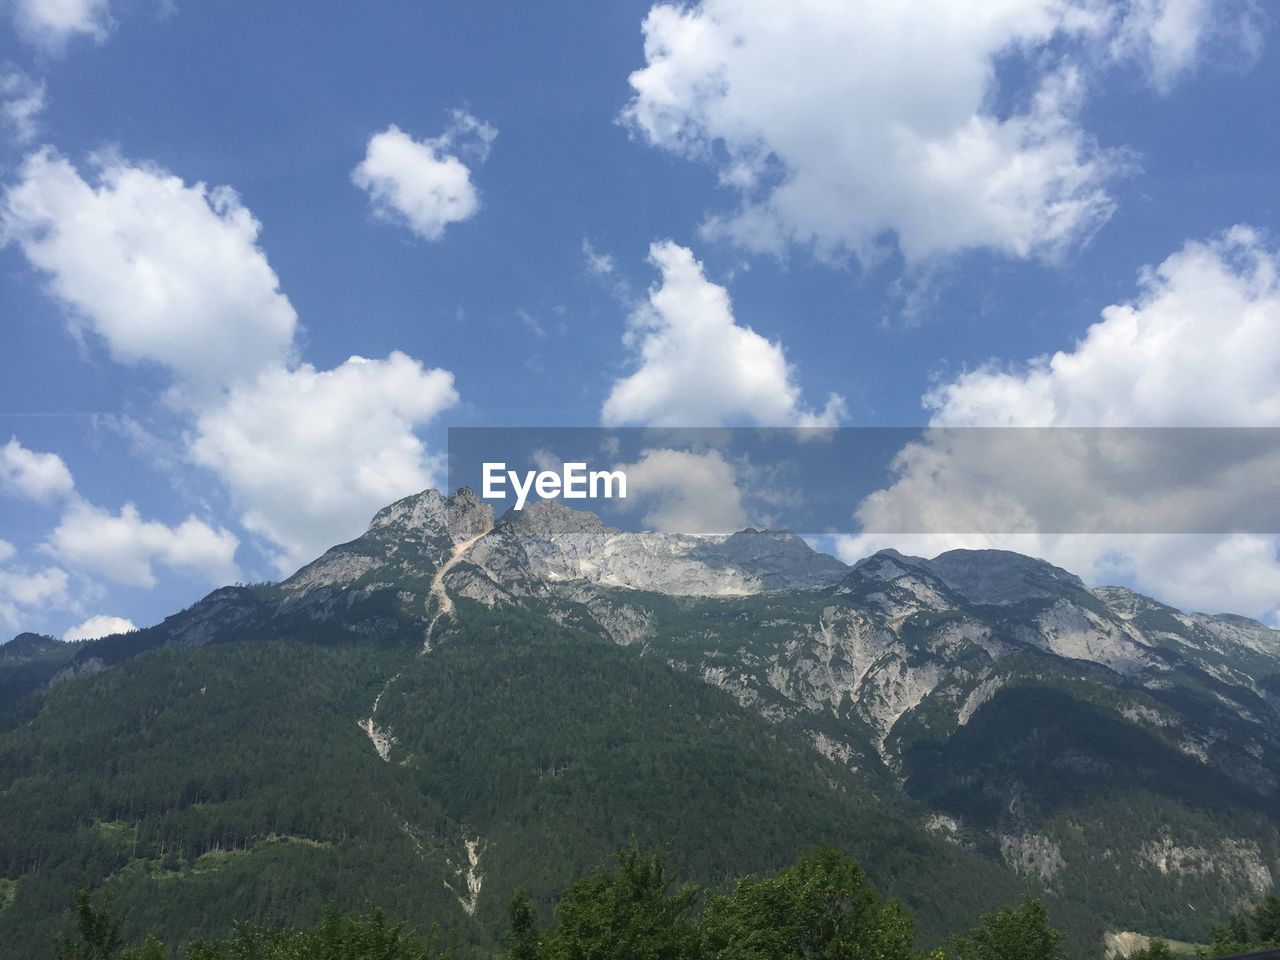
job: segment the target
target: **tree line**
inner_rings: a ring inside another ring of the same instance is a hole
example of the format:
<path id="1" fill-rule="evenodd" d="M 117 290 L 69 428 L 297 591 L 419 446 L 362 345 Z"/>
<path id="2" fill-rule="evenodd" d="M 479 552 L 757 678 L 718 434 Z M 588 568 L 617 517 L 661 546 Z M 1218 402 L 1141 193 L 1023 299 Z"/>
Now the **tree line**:
<path id="1" fill-rule="evenodd" d="M 731 892 L 722 894 L 674 881 L 662 852 L 643 856 L 634 845 L 618 854 L 615 863 L 577 880 L 564 891 L 547 923 L 541 923 L 532 899 L 520 892 L 511 899 L 500 957 L 504 960 L 1072 960 L 1042 903 L 1033 897 L 980 918 L 970 932 L 952 937 L 944 946 L 928 950 L 916 949 L 913 917 L 898 901 L 882 899 L 855 859 L 825 845 L 770 876 L 741 878 Z M 87 890 L 78 892 L 74 927 L 54 939 L 54 960 L 479 960 L 482 955 L 460 944 L 456 931 L 444 935 L 438 926 L 421 933 L 387 918 L 379 908 L 353 914 L 330 909 L 315 926 L 304 929 L 278 929 L 237 922 L 231 938 L 171 945 L 152 935 L 127 946 L 107 893 L 95 900 Z M 1280 897 L 1273 893 L 1255 907 L 1213 928 L 1211 945 L 1199 950 L 1197 957 L 1223 957 L 1280 945 Z M 1153 940 L 1126 960 L 1169 960 L 1179 955 L 1165 941 Z"/>

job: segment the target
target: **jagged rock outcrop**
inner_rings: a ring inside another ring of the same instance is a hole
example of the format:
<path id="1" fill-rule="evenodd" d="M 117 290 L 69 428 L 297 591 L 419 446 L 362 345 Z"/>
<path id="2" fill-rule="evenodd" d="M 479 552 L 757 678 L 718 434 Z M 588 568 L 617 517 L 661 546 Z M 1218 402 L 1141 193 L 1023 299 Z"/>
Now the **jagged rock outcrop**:
<path id="1" fill-rule="evenodd" d="M 486 503 L 469 487 L 462 487 L 445 501 L 446 527 L 452 540 L 456 543 L 461 543 L 487 533 L 494 526 L 494 514 L 492 506 Z"/>

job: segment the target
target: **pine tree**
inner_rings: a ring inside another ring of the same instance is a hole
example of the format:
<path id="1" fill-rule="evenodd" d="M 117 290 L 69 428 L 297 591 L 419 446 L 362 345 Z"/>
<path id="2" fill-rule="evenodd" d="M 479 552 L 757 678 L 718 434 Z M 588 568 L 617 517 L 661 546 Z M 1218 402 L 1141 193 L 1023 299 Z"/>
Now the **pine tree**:
<path id="1" fill-rule="evenodd" d="M 508 960 L 538 960 L 538 940 L 536 928 L 536 915 L 534 905 L 524 890 L 519 890 L 513 897 L 508 907 L 509 923 L 509 931 L 505 939 Z"/>
<path id="2" fill-rule="evenodd" d="M 110 904 L 110 893 L 104 893 L 95 907 L 88 889 L 76 892 L 77 918 L 76 931 L 79 937 L 69 937 L 65 934 L 55 938 L 56 960 L 116 960 L 123 941 L 120 930 L 120 921 L 112 916 Z"/>

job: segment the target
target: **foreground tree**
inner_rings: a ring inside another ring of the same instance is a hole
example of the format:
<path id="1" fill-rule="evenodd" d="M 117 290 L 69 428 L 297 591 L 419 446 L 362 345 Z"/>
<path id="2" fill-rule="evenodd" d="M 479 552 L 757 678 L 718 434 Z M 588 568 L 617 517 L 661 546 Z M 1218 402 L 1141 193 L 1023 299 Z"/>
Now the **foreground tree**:
<path id="1" fill-rule="evenodd" d="M 957 960 L 1066 960 L 1062 934 L 1050 925 L 1046 909 L 1040 901 L 1029 898 L 1019 907 L 1010 907 L 984 917 L 968 937 L 955 938 L 948 953 Z"/>
<path id="2" fill-rule="evenodd" d="M 161 942 L 154 936 L 149 936 L 134 948 L 123 948 L 122 921 L 112 914 L 110 893 L 103 893 L 96 906 L 88 890 L 79 890 L 76 895 L 76 922 L 74 935 L 63 934 L 54 938 L 55 956 L 58 960 L 166 960 L 168 953 Z"/>
<path id="3" fill-rule="evenodd" d="M 716 960 L 791 960 L 796 957 L 818 960 L 909 960 L 916 956 L 912 947 L 914 933 L 912 918 L 895 902 L 883 903 L 856 861 L 826 846 L 771 877 L 742 879 L 730 896 L 710 896 L 705 907 L 703 922 L 704 956 Z"/>
<path id="4" fill-rule="evenodd" d="M 1201 951 L 1200 955 L 1204 957 L 1223 957 L 1280 946 L 1280 895 L 1271 892 L 1254 910 L 1232 916 L 1225 925 L 1212 927 L 1209 951 Z"/>
<path id="5" fill-rule="evenodd" d="M 518 890 L 510 903 L 508 912 L 509 924 L 508 932 L 503 940 L 508 960 L 537 960 L 539 945 L 536 927 L 536 913 L 532 902 L 524 890 Z"/>
<path id="6" fill-rule="evenodd" d="M 634 846 L 617 856 L 618 871 L 602 870 L 571 885 L 557 907 L 555 925 L 537 942 L 536 955 L 541 960 L 695 960 L 699 956 L 697 931 L 692 914 L 699 890 L 691 884 L 671 893 L 672 880 L 666 872 L 663 854 L 642 857 Z M 532 917 L 513 907 L 512 918 L 522 924 L 517 942 L 522 950 L 521 960 L 530 956 Z"/>
<path id="7" fill-rule="evenodd" d="M 1159 938 L 1154 938 L 1145 946 L 1125 956 L 1123 960 L 1176 960 L 1176 955 L 1167 942 Z"/>
<path id="8" fill-rule="evenodd" d="M 58 960 L 116 960 L 123 942 L 120 930 L 120 922 L 111 915 L 109 894 L 104 894 L 95 906 L 88 890 L 81 890 L 76 893 L 77 918 L 75 935 L 69 936 L 65 934 L 58 936 L 54 942 Z"/>

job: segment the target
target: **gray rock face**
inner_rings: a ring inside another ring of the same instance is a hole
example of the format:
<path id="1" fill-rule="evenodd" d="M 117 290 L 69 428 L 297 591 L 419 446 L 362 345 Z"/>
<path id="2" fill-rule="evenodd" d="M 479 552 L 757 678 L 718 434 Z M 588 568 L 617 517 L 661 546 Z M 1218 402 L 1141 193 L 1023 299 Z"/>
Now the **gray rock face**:
<path id="1" fill-rule="evenodd" d="M 857 562 L 848 576 L 840 583 L 837 592 L 844 595 L 856 597 L 890 615 L 901 617 L 925 610 L 944 611 L 963 606 L 963 601 L 928 567 L 928 561 L 913 557 L 906 557 L 894 550 L 883 550 Z"/>
<path id="2" fill-rule="evenodd" d="M 283 582 L 281 586 L 286 593 L 304 595 L 320 590 L 348 588 L 358 583 L 389 582 L 408 578 L 429 580 L 436 566 L 447 559 L 453 546 L 489 530 L 493 525 L 493 511 L 467 486 L 447 498 L 434 490 L 427 490 L 393 503 L 376 514 L 365 534 L 351 542 L 336 546 Z"/>
<path id="3" fill-rule="evenodd" d="M 448 507 L 446 498 L 433 488 L 402 499 L 380 510 L 372 520 L 366 536 L 378 531 L 389 530 L 402 537 L 413 536 L 416 532 L 432 537 L 448 529 Z"/>
<path id="4" fill-rule="evenodd" d="M 1115 586 L 1104 586 L 1093 589 L 1092 593 L 1117 615 L 1126 620 L 1130 620 L 1141 614 L 1171 609 L 1128 588 Z"/>
<path id="5" fill-rule="evenodd" d="M 620 532 L 606 526 L 599 518 L 589 512 L 573 510 L 554 500 L 540 500 L 528 504 L 522 511 L 510 510 L 504 514 L 497 525 L 498 531 L 507 531 L 531 537 L 549 538 L 573 534 L 582 535 L 615 534 Z"/>
<path id="6" fill-rule="evenodd" d="M 839 560 L 816 552 L 794 534 L 749 531 L 725 537 L 623 531 L 608 527 L 590 513 L 572 510 L 555 501 L 542 501 L 528 505 L 523 511 L 510 511 L 469 551 L 469 562 L 484 569 L 497 584 L 509 584 L 519 593 L 542 593 L 548 586 L 575 583 L 655 592 L 678 596 L 746 596 L 770 590 L 820 588 L 836 581 L 848 570 Z"/>
<path id="7" fill-rule="evenodd" d="M 1008 551 L 994 550 L 952 550 L 924 563 L 950 588 L 973 604 L 1008 604 L 1029 600 L 1061 597 L 1064 591 L 1074 590 L 1085 591 L 1086 587 L 1078 577 L 1046 562 Z"/>
<path id="8" fill-rule="evenodd" d="M 164 625 L 169 644 L 198 646 L 213 642 L 226 634 L 250 625 L 262 614 L 263 606 L 247 587 L 225 587 L 217 590 L 189 609 L 168 619 Z"/>
<path id="9" fill-rule="evenodd" d="M 449 534 L 456 544 L 486 533 L 494 526 L 494 515 L 492 506 L 482 501 L 471 487 L 462 487 L 449 497 L 446 503 L 446 524 Z"/>
<path id="10" fill-rule="evenodd" d="M 814 550 L 802 539 L 788 531 L 760 531 L 748 529 L 694 549 L 694 556 L 713 566 L 723 564 L 749 571 L 757 578 L 763 590 L 807 589 L 833 584 L 847 574 L 849 568 L 834 557 Z"/>

